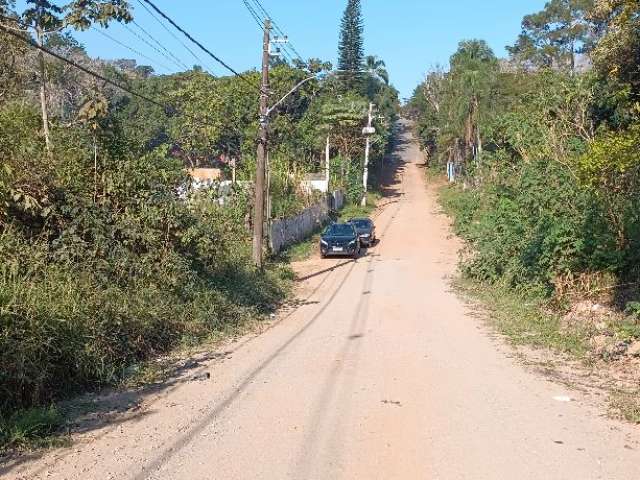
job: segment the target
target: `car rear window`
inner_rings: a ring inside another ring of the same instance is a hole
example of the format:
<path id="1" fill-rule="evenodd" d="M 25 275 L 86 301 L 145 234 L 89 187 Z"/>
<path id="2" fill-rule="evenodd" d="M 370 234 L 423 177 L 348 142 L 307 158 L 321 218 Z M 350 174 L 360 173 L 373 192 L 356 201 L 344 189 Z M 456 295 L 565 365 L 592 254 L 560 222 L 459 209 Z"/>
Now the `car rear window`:
<path id="1" fill-rule="evenodd" d="M 357 227 L 355 228 L 364 229 L 369 228 L 371 225 L 371 221 L 369 220 L 354 220 L 352 223 Z"/>

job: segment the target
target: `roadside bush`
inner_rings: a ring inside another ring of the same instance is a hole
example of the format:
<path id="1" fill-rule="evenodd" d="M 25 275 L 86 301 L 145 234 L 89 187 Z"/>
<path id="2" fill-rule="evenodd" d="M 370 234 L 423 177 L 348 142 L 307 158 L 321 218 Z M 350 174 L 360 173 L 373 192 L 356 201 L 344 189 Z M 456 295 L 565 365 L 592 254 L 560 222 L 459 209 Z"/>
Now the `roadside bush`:
<path id="1" fill-rule="evenodd" d="M 616 228 L 609 222 L 605 204 L 599 196 L 575 182 L 567 168 L 553 161 L 539 160 L 512 166 L 502 161 L 487 162 L 482 173 L 483 182 L 479 187 L 465 190 L 452 186 L 443 198 L 446 208 L 454 214 L 456 231 L 469 242 L 471 253 L 463 266 L 465 273 L 472 277 L 493 283 L 501 281 L 512 287 L 538 286 L 551 293 L 554 287 L 554 281 L 558 276 L 583 272 L 606 271 L 620 274 L 627 268 L 630 252 L 619 248 Z"/>
<path id="2" fill-rule="evenodd" d="M 213 259 L 168 252 L 160 261 L 150 256 L 139 258 L 121 256 L 112 259 L 77 262 L 51 262 L 44 245 L 16 244 L 15 239 L 6 233 L 0 240 L 0 253 L 4 261 L 0 269 L 0 392 L 0 410 L 9 411 L 15 408 L 39 405 L 86 388 L 95 388 L 118 381 L 130 364 L 168 350 L 182 343 L 200 341 L 215 332 L 246 322 L 277 303 L 284 294 L 283 276 L 274 273 L 264 276 L 252 270 L 248 262 L 227 267 L 215 273 L 207 263 Z M 17 247 L 21 253 L 12 255 L 9 251 Z"/>
<path id="3" fill-rule="evenodd" d="M 9 448 L 44 446 L 61 443 L 50 436 L 59 430 L 64 425 L 64 416 L 54 407 L 51 406 L 46 408 L 36 408 L 18 411 L 5 418 L 0 413 L 0 446 L 5 446 Z"/>
<path id="4" fill-rule="evenodd" d="M 93 175 L 76 175 L 63 168 L 33 184 L 23 183 L 37 200 L 31 205 L 12 195 L 0 227 L 0 410 L 5 417 L 15 410 L 39 406 L 80 391 L 118 382 L 130 365 L 186 343 L 193 343 L 227 328 L 233 328 L 273 308 L 284 296 L 287 284 L 286 271 L 272 267 L 265 272 L 257 272 L 251 264 L 249 237 L 244 224 L 247 204 L 241 200 L 223 209 L 205 195 L 183 200 L 178 195 L 187 182 L 182 166 L 160 150 L 143 156 L 133 157 L 105 154 L 95 187 Z M 2 178 L 14 190 L 23 173 L 11 171 Z M 53 160 L 62 166 L 69 160 Z"/>

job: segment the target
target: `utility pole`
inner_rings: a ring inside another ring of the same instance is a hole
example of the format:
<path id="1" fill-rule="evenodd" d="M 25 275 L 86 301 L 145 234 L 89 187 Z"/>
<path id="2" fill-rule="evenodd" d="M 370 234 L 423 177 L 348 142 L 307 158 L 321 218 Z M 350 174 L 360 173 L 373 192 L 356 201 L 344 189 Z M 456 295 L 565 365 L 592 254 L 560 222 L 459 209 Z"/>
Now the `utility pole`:
<path id="1" fill-rule="evenodd" d="M 331 192 L 330 191 L 330 137 L 331 136 L 327 135 L 325 150 L 325 173 L 327 185 L 327 193 Z"/>
<path id="2" fill-rule="evenodd" d="M 236 179 L 236 175 L 237 161 L 236 157 L 233 157 L 231 160 L 232 176 L 232 185 L 234 185 L 235 186 L 237 182 Z"/>
<path id="3" fill-rule="evenodd" d="M 264 23 L 263 51 L 262 62 L 262 77 L 260 101 L 260 122 L 256 166 L 255 192 L 254 213 L 253 238 L 253 258 L 256 266 L 261 269 L 263 266 L 263 252 L 265 209 L 266 153 L 267 155 L 268 127 L 268 105 L 269 83 L 270 43 L 270 38 L 271 22 L 267 18 Z"/>
<path id="4" fill-rule="evenodd" d="M 38 64 L 40 80 L 40 94 L 41 112 L 46 151 L 48 157 L 51 159 L 52 152 L 52 148 L 50 136 L 48 112 L 47 108 L 48 98 L 46 80 L 46 72 L 44 54 L 41 50 L 38 53 Z M 39 47 L 44 46 L 45 35 L 45 31 L 42 25 L 44 14 L 43 6 L 38 9 L 38 19 L 35 28 L 36 38 L 36 42 Z"/>
<path id="5" fill-rule="evenodd" d="M 271 185 L 271 171 L 270 156 L 268 147 L 266 151 L 265 166 L 265 224 L 267 227 L 267 231 L 264 237 L 266 242 L 269 243 L 271 233 L 269 229 L 272 216 L 272 208 Z"/>
<path id="6" fill-rule="evenodd" d="M 363 181 L 364 193 L 361 205 L 366 207 L 367 203 L 368 179 L 368 172 L 370 151 L 371 141 L 371 136 L 375 131 L 372 125 L 373 117 L 373 110 L 374 104 L 370 102 L 369 107 L 368 118 L 368 122 L 367 127 L 363 131 L 366 137 L 365 159 L 363 175 Z"/>

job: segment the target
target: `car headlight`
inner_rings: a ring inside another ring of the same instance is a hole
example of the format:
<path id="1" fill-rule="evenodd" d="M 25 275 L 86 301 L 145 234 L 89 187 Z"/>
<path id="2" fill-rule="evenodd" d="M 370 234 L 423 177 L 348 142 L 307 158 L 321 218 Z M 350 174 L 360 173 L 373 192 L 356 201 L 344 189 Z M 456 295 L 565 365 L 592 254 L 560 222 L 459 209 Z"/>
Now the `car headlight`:
<path id="1" fill-rule="evenodd" d="M 361 235 L 363 238 L 369 238 L 371 235 L 368 233 L 365 233 Z"/>
<path id="2" fill-rule="evenodd" d="M 320 241 L 322 245 L 327 246 L 328 248 L 329 243 L 322 239 Z"/>
<path id="3" fill-rule="evenodd" d="M 357 241 L 357 239 L 355 239 L 349 243 L 350 247 L 352 245 L 355 245 Z"/>

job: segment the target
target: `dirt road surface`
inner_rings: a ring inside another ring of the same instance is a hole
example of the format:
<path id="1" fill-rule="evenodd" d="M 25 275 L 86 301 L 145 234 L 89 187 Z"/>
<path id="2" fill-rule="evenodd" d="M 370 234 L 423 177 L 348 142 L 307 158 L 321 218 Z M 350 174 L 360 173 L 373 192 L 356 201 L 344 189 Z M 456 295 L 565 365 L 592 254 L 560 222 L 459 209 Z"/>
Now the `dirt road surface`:
<path id="1" fill-rule="evenodd" d="M 148 397 L 138 408 L 118 421 L 80 434 L 72 447 L 5 466 L 0 475 L 6 479 L 126 479 L 130 480 L 279 479 L 379 479 L 472 480 L 581 479 L 630 480 L 640 478 L 640 429 L 610 420 L 584 398 L 527 370 L 450 289 L 447 278 L 455 271 L 458 244 L 449 235 L 448 220 L 439 214 L 433 189 L 426 186 L 421 154 L 406 130 L 389 165 L 398 174 L 387 190 L 386 205 L 376 220 L 381 242 L 358 261 L 313 259 L 298 265 L 300 296 L 305 299 L 297 310 L 281 315 L 268 332 L 237 341 L 202 364 L 199 371 L 210 372 L 210 379 L 177 382 Z"/>

